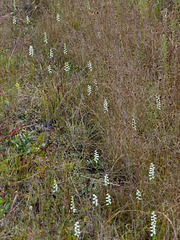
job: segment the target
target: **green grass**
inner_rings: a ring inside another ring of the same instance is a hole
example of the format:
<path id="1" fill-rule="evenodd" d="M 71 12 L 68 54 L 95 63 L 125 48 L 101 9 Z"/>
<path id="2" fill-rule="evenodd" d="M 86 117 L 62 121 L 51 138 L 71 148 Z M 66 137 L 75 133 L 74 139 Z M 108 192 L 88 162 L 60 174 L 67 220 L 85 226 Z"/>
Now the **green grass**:
<path id="1" fill-rule="evenodd" d="M 0 80 L 0 239 L 14 240 L 47 239 L 78 239 L 74 229 L 75 223 L 80 222 L 80 239 L 86 240 L 140 240 L 144 239 L 167 240 L 180 239 L 179 192 L 180 183 L 179 172 L 180 161 L 179 154 L 179 90 L 178 77 L 179 61 L 178 50 L 179 44 L 178 1 L 136 1 L 132 0 L 124 1 L 80 1 L 48 0 L 24 1 L 16 0 L 16 11 L 10 1 L 2 0 L 0 4 Z M 157 218 L 155 236 L 151 236 L 151 215 L 154 210 Z M 152 162 L 155 166 L 154 179 L 149 180 L 149 169 Z M 98 197 L 98 207 L 93 204 L 93 193 Z M 106 201 L 107 193 L 113 202 L 108 206 Z M 104 178 L 107 173 L 109 178 L 109 184 L 105 186 Z M 33 56 L 28 55 L 30 46 L 34 47 Z M 137 189 L 141 194 L 141 200 L 136 199 Z M 75 212 L 71 211 L 73 195 Z M 95 151 L 99 156 L 98 162 L 94 158 Z M 13 16 L 16 16 L 16 25 L 13 25 Z M 44 42 L 44 32 L 47 37 L 47 43 Z M 28 14 L 30 23 L 25 22 Z M 108 109 L 104 109 L 106 99 Z M 58 13 L 61 21 L 56 20 Z M 63 53 L 66 45 L 67 54 Z M 50 50 L 54 52 L 50 58 Z M 70 69 L 66 71 L 68 62 Z"/>

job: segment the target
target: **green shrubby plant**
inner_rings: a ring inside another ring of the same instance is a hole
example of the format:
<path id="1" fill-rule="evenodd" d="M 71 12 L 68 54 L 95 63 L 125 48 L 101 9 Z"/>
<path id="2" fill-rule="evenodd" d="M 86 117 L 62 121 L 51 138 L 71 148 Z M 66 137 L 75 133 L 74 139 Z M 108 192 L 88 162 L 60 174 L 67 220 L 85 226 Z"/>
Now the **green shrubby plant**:
<path id="1" fill-rule="evenodd" d="M 142 17 L 144 16 L 147 9 L 147 7 L 148 1 L 146 0 L 138 0 L 138 5 L 140 13 Z"/>
<path id="2" fill-rule="evenodd" d="M 10 140 L 10 144 L 19 152 L 23 154 L 26 154 L 27 155 L 31 153 L 31 149 L 33 141 L 33 137 L 31 131 L 30 133 L 23 131 L 21 133 L 16 135 L 14 139 Z"/>
<path id="3" fill-rule="evenodd" d="M 2 198 L 0 198 L 0 220 L 2 220 L 3 219 L 5 212 L 9 209 L 10 205 L 10 203 L 5 203 L 4 205 L 4 202 Z M 3 225 L 3 221 L 2 221 L 2 225 Z M 1 227 L 1 223 L 0 225 Z"/>

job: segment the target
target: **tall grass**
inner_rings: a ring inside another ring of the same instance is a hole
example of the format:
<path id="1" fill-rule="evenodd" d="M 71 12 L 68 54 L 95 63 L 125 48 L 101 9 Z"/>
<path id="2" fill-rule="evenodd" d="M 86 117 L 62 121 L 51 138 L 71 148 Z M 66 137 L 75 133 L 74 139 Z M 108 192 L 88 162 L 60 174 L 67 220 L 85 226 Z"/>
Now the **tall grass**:
<path id="1" fill-rule="evenodd" d="M 178 1 L 148 1 L 142 0 L 112 1 L 66 1 L 62 0 L 12 1 L 2 0 L 0 4 L 1 53 L 0 58 L 0 170 L 0 238 L 5 239 L 109 239 L 139 239 L 176 239 L 180 238 L 180 213 L 179 203 L 180 199 L 179 156 L 179 86 L 178 79 L 179 61 L 178 50 L 179 44 Z"/>

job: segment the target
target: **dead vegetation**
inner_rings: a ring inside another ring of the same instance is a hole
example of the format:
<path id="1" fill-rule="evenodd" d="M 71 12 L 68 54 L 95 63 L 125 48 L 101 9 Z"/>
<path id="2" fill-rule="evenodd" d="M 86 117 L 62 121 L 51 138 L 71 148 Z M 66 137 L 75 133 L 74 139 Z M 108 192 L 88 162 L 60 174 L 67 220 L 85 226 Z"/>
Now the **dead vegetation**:
<path id="1" fill-rule="evenodd" d="M 180 200 L 179 125 L 179 41 L 178 2 L 134 0 L 124 1 L 58 1 L 16 1 L 14 7 L 11 1 L 1 1 L 0 6 L 1 51 L 0 60 L 0 158 L 0 212 L 0 223 L 0 239 L 76 239 L 75 223 L 80 222 L 80 239 L 125 239 L 155 239 L 176 240 L 180 238 L 179 204 Z M 151 215 L 154 210 L 157 217 L 155 237 L 151 237 Z M 149 181 L 149 169 L 152 162 L 155 166 L 154 179 Z M 98 197 L 98 207 L 93 204 L 93 193 Z M 110 194 L 112 203 L 107 207 L 106 194 Z M 109 177 L 109 185 L 105 186 L 104 178 L 107 173 Z M 73 195 L 76 212 L 72 212 L 72 197 Z M 97 163 L 94 155 L 97 149 L 99 157 Z M 141 200 L 137 199 L 137 189 L 141 194 Z M 31 45 L 34 53 L 30 52 Z"/>

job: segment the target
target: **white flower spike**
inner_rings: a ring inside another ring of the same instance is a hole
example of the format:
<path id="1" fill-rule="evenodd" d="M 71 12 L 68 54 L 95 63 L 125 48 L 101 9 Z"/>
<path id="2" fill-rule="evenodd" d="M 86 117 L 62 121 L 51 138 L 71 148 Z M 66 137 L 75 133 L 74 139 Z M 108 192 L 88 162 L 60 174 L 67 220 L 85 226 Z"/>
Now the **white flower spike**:
<path id="1" fill-rule="evenodd" d="M 90 96 L 91 94 L 91 85 L 88 85 L 87 90 L 87 95 Z"/>
<path id="2" fill-rule="evenodd" d="M 53 190 L 53 194 L 54 193 L 58 191 L 58 186 L 56 180 L 54 178 L 53 187 L 52 185 Z"/>
<path id="3" fill-rule="evenodd" d="M 106 98 L 104 101 L 104 113 L 107 113 L 108 111 L 108 104 Z"/>
<path id="4" fill-rule="evenodd" d="M 50 50 L 50 57 L 52 60 L 53 56 L 53 52 L 51 48 Z"/>
<path id="5" fill-rule="evenodd" d="M 92 200 L 93 205 L 97 207 L 98 205 L 98 199 L 96 195 L 94 193 L 93 196 L 93 202 Z"/>
<path id="6" fill-rule="evenodd" d="M 29 24 L 30 22 L 30 20 L 28 16 L 26 16 L 26 23 Z"/>
<path id="7" fill-rule="evenodd" d="M 56 18 L 57 22 L 60 22 L 60 16 L 57 12 Z"/>
<path id="8" fill-rule="evenodd" d="M 67 47 L 65 42 L 64 45 L 64 51 L 63 51 L 66 56 L 67 54 Z"/>
<path id="9" fill-rule="evenodd" d="M 16 25 L 17 23 L 16 18 L 17 17 L 13 16 L 13 25 Z"/>
<path id="10" fill-rule="evenodd" d="M 90 60 L 88 63 L 88 65 L 89 71 L 92 72 L 92 64 Z"/>
<path id="11" fill-rule="evenodd" d="M 106 196 L 106 206 L 109 206 L 113 203 L 112 202 L 110 194 L 107 193 Z"/>
<path id="12" fill-rule="evenodd" d="M 150 181 L 154 179 L 154 173 L 155 167 L 153 163 L 150 164 L 149 173 L 149 179 Z"/>
<path id="13" fill-rule="evenodd" d="M 134 117 L 133 116 L 132 122 L 132 126 L 135 131 L 137 130 L 137 125 Z"/>
<path id="14" fill-rule="evenodd" d="M 97 164 L 99 160 L 99 155 L 97 150 L 95 150 L 94 155 L 94 160 L 96 163 Z"/>
<path id="15" fill-rule="evenodd" d="M 160 112 L 161 110 L 161 104 L 160 95 L 156 95 L 156 100 L 157 108 Z"/>
<path id="16" fill-rule="evenodd" d="M 76 210 L 74 202 L 74 198 L 75 197 L 71 196 L 71 204 L 70 208 L 74 214 L 76 211 Z"/>
<path id="17" fill-rule="evenodd" d="M 29 56 L 33 57 L 34 53 L 33 46 L 30 45 L 29 48 Z"/>
<path id="18" fill-rule="evenodd" d="M 67 62 L 65 62 L 64 69 L 65 72 L 68 73 L 69 73 L 70 69 L 69 63 Z"/>
<path id="19" fill-rule="evenodd" d="M 47 36 L 46 32 L 44 32 L 44 43 L 47 44 L 48 43 Z"/>
<path id="20" fill-rule="evenodd" d="M 110 185 L 109 184 L 109 178 L 107 173 L 104 178 L 105 187 L 106 186 Z"/>
<path id="21" fill-rule="evenodd" d="M 154 210 L 151 214 L 151 225 L 150 229 L 151 233 L 151 237 L 154 237 L 156 234 L 156 222 L 157 218 Z"/>
<path id="22" fill-rule="evenodd" d="M 79 221 L 77 221 L 74 226 L 74 237 L 75 235 L 78 239 L 80 235 L 80 228 Z"/>
<path id="23" fill-rule="evenodd" d="M 142 200 L 141 192 L 137 189 L 136 194 L 136 199 L 138 200 Z"/>
<path id="24" fill-rule="evenodd" d="M 98 87 L 97 80 L 95 78 L 94 83 L 96 91 L 98 91 Z"/>
<path id="25" fill-rule="evenodd" d="M 48 69 L 48 73 L 51 74 L 52 74 L 52 70 L 50 64 L 47 69 Z"/>

